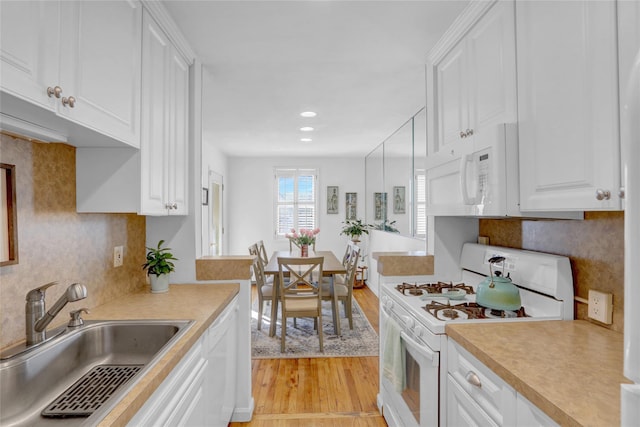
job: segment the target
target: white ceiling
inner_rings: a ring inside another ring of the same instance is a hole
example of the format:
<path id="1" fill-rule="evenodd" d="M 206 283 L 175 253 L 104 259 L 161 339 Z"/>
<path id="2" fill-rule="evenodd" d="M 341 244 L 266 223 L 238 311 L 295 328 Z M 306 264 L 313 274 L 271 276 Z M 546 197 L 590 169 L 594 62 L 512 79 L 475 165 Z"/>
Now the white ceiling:
<path id="1" fill-rule="evenodd" d="M 390 135 L 425 104 L 424 65 L 427 53 L 468 2 L 464 0 L 382 1 L 317 1 L 301 0 L 279 1 L 213 1 L 165 0 L 164 4 L 203 63 L 207 74 L 204 84 L 203 127 L 204 137 L 229 156 L 364 156 Z M 318 116 L 312 119 L 300 117 L 298 113 L 309 110 L 317 112 Z M 316 130 L 306 134 L 298 129 L 303 126 L 312 126 Z M 301 137 L 312 137 L 312 143 L 299 142 Z"/>

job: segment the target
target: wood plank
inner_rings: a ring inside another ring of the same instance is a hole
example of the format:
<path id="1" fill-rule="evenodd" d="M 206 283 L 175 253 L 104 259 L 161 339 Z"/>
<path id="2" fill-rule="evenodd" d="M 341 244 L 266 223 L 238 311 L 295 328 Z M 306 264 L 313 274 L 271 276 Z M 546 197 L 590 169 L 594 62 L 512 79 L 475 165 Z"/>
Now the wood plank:
<path id="1" fill-rule="evenodd" d="M 378 357 L 350 357 L 344 358 L 332 357 L 328 358 L 285 359 L 256 359 L 252 361 L 252 383 L 255 406 L 253 419 L 246 423 L 230 423 L 231 427 L 382 427 L 387 425 L 377 409 L 377 395 L 379 387 L 379 376 Z M 378 297 L 366 286 L 360 289 L 354 289 L 354 296 L 375 330 L 379 334 L 378 305 Z M 255 289 L 252 289 L 252 297 L 257 298 Z"/>

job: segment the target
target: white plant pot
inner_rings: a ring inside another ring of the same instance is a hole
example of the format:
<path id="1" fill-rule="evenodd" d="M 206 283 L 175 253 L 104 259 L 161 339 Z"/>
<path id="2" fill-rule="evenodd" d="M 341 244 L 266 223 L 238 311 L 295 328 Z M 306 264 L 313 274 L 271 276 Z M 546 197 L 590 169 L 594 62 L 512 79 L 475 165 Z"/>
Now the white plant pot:
<path id="1" fill-rule="evenodd" d="M 160 275 L 150 274 L 149 276 L 151 284 L 151 293 L 166 293 L 169 289 L 169 275 L 167 274 Z"/>

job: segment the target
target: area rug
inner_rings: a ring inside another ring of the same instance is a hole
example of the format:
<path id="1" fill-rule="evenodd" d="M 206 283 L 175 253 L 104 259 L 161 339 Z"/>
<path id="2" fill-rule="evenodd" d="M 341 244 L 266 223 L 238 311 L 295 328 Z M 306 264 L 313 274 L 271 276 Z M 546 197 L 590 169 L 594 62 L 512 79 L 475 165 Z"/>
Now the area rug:
<path id="1" fill-rule="evenodd" d="M 281 319 L 279 314 L 276 326 L 276 336 L 268 337 L 270 324 L 269 317 L 271 308 L 270 303 L 265 303 L 261 330 L 257 330 L 258 305 L 256 299 L 252 306 L 252 337 L 251 341 L 252 349 L 252 358 L 257 359 L 337 357 L 351 357 L 378 356 L 379 341 L 378 336 L 355 300 L 353 300 L 353 316 L 354 330 L 349 329 L 348 319 L 344 317 L 342 303 L 339 303 L 342 336 L 335 336 L 332 318 L 331 301 L 323 301 L 323 314 L 324 352 L 320 354 L 318 334 L 314 329 L 314 323 L 312 318 L 297 318 L 297 327 L 293 327 L 293 319 L 288 318 L 285 352 L 280 353 Z"/>

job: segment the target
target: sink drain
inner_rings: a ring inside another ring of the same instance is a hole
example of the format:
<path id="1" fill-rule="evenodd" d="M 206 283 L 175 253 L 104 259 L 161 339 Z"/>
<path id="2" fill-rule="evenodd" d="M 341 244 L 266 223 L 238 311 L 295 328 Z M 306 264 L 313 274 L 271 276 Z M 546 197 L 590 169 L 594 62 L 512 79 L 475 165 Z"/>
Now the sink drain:
<path id="1" fill-rule="evenodd" d="M 58 397 L 41 412 L 41 416 L 58 418 L 71 417 L 88 417 L 95 411 L 115 392 L 117 388 L 124 384 L 142 369 L 143 365 L 97 365 L 77 381 Z"/>

